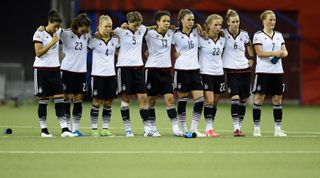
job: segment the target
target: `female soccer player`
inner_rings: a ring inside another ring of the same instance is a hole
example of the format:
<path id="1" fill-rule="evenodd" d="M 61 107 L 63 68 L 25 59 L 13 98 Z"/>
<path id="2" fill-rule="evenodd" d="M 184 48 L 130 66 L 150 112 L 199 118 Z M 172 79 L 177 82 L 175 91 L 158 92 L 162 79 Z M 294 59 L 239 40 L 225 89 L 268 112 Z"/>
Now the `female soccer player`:
<path id="1" fill-rule="evenodd" d="M 64 90 L 65 107 L 68 126 L 70 126 L 70 108 L 71 102 L 73 102 L 72 123 L 72 132 L 78 136 L 82 136 L 79 130 L 80 121 L 82 113 L 82 101 L 84 92 L 87 90 L 86 80 L 85 76 L 87 71 L 87 47 L 90 37 L 89 29 L 90 27 L 90 20 L 86 14 L 80 14 L 75 18 L 74 18 L 71 25 L 71 29 L 63 30 L 61 34 L 60 39 L 63 45 L 63 49 L 65 56 L 62 61 L 61 67 Z"/>
<path id="2" fill-rule="evenodd" d="M 241 131 L 241 126 L 245 115 L 246 109 L 246 104 L 247 100 L 250 95 L 251 73 L 251 68 L 253 64 L 253 50 L 252 43 L 247 32 L 239 28 L 240 22 L 239 16 L 236 11 L 229 9 L 226 16 L 227 20 L 228 28 L 223 30 L 225 34 L 226 40 L 226 44 L 223 57 L 223 66 L 226 72 L 227 76 L 227 80 L 228 90 L 231 101 L 231 114 L 233 121 L 234 131 L 233 135 L 236 137 L 241 136 L 245 136 L 245 133 Z M 248 53 L 249 59 L 246 56 L 246 52 Z"/>
<path id="3" fill-rule="evenodd" d="M 282 34 L 279 32 L 274 30 L 276 22 L 276 17 L 273 11 L 269 10 L 265 10 L 260 16 L 263 24 L 263 29 L 255 33 L 253 39 L 253 43 L 257 56 L 256 73 L 255 80 L 253 88 L 253 92 L 255 93 L 253 111 L 254 129 L 253 136 L 261 136 L 260 124 L 261 112 L 260 108 L 263 104 L 266 95 L 272 95 L 273 111 L 273 115 L 275 123 L 275 129 L 274 136 L 282 137 L 287 136 L 281 129 L 282 117 L 282 96 L 286 90 L 286 86 L 284 80 L 284 73 L 282 65 L 282 58 L 288 57 L 288 54 Z"/>
<path id="4" fill-rule="evenodd" d="M 135 136 L 132 131 L 130 122 L 129 103 L 132 96 L 136 94 L 139 101 L 140 115 L 143 121 L 144 125 L 144 136 L 160 136 L 159 133 L 152 131 L 150 123 L 149 113 L 147 101 L 147 93 L 145 83 L 145 79 L 142 56 L 142 41 L 147 29 L 147 27 L 141 24 L 143 20 L 142 15 L 136 11 L 127 13 L 128 29 L 118 28 L 113 31 L 120 37 L 120 47 L 117 65 L 118 89 L 120 93 L 121 101 L 121 113 L 126 134 L 127 137 Z"/>
<path id="5" fill-rule="evenodd" d="M 99 19 L 98 33 L 97 33 L 96 37 L 91 40 L 89 44 L 89 48 L 93 49 L 92 71 L 91 76 L 92 74 L 92 98 L 93 96 L 92 104 L 91 113 L 90 111 L 91 118 L 92 136 L 96 137 L 103 136 L 112 136 L 109 126 L 111 118 L 111 110 L 112 100 L 117 97 L 117 82 L 115 70 L 115 52 L 119 45 L 119 39 L 115 36 L 111 35 L 112 29 L 112 19 L 107 15 L 102 15 Z M 102 121 L 102 129 L 100 133 L 98 130 L 98 122 L 99 108 L 101 103 L 103 104 Z"/>
<path id="6" fill-rule="evenodd" d="M 167 114 L 171 121 L 174 136 L 182 136 L 178 126 L 177 113 L 174 104 L 172 81 L 170 69 L 172 65 L 171 62 L 171 44 L 174 31 L 171 29 L 169 29 L 170 25 L 170 12 L 166 11 L 157 11 L 154 16 L 154 20 L 156 21 L 156 29 L 151 29 L 146 32 L 145 38 L 148 48 L 148 58 L 145 66 L 147 69 L 146 71 L 147 81 L 148 103 L 149 107 L 150 119 L 154 132 L 157 132 L 155 125 L 156 119 L 155 108 L 154 108 L 157 97 L 157 93 L 163 95 L 167 106 Z"/>
<path id="7" fill-rule="evenodd" d="M 199 35 L 198 31 L 194 28 L 194 14 L 188 9 L 180 9 L 178 16 L 178 20 L 177 20 L 179 28 L 174 34 L 172 42 L 175 46 L 177 57 L 174 67 L 175 71 L 174 82 L 178 97 L 178 106 L 177 110 L 178 114 L 178 120 L 180 124 L 182 131 L 185 132 L 187 131 L 186 118 L 186 106 L 190 90 L 194 100 L 194 104 L 192 120 L 190 131 L 196 132 L 198 137 L 203 137 L 207 135 L 201 133 L 197 130 L 199 121 L 200 121 L 202 111 L 204 102 L 203 93 L 203 89 L 200 75 L 199 71 L 198 52 L 198 41 Z"/>
<path id="8" fill-rule="evenodd" d="M 40 123 L 41 131 L 41 137 L 52 137 L 48 130 L 46 121 L 47 117 L 47 105 L 50 97 L 52 97 L 55 104 L 56 115 L 59 121 L 62 131 L 61 137 L 75 137 L 76 135 L 72 133 L 68 128 L 67 121 L 65 115 L 62 80 L 60 73 L 59 50 L 59 35 L 60 37 L 62 19 L 56 10 L 51 10 L 48 15 L 48 25 L 46 26 L 44 31 L 36 31 L 33 37 L 34 44 L 35 50 L 36 55 L 33 67 L 34 67 L 34 73 L 35 95 L 39 97 L 39 101 L 38 114 Z"/>
<path id="9" fill-rule="evenodd" d="M 202 77 L 203 88 L 204 92 L 204 98 L 205 102 L 204 113 L 206 124 L 206 135 L 209 137 L 214 137 L 221 135 L 214 132 L 213 128 L 213 124 L 215 117 L 217 109 L 217 102 L 218 104 L 220 94 L 225 91 L 225 85 L 223 68 L 222 63 L 222 54 L 224 49 L 225 43 L 225 38 L 221 34 L 221 29 L 223 18 L 217 14 L 213 14 L 208 16 L 205 22 L 205 30 L 210 38 L 206 39 L 199 37 L 199 55 L 200 73 Z"/>

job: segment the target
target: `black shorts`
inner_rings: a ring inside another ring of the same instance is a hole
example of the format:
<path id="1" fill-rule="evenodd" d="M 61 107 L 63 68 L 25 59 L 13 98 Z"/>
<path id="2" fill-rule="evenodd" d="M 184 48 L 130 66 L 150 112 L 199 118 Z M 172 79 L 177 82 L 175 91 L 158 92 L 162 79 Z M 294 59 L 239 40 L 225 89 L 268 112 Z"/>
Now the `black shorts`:
<path id="1" fill-rule="evenodd" d="M 227 73 L 227 80 L 228 92 L 230 97 L 237 95 L 242 99 L 245 99 L 249 97 L 251 93 L 251 72 L 245 72 L 243 73 Z"/>
<path id="2" fill-rule="evenodd" d="M 116 76 L 110 76 L 106 77 L 100 76 L 92 76 L 91 81 L 92 92 L 92 96 L 93 98 L 97 98 L 103 100 L 109 99 L 113 99 L 117 97 L 117 80 Z"/>
<path id="3" fill-rule="evenodd" d="M 118 89 L 119 93 L 123 92 L 129 95 L 131 95 L 139 93 L 147 93 L 145 83 L 145 76 L 144 69 L 140 67 L 120 67 L 122 68 L 117 68 L 118 85 Z"/>
<path id="4" fill-rule="evenodd" d="M 65 93 L 68 94 L 82 94 L 87 91 L 86 76 L 86 74 L 84 73 L 79 73 L 67 71 L 62 71 L 63 88 Z"/>
<path id="5" fill-rule="evenodd" d="M 147 78 L 146 89 L 147 87 L 147 92 L 149 96 L 155 96 L 158 94 L 162 94 L 173 93 L 173 86 L 170 69 L 147 69 L 145 73 L 146 73 Z"/>
<path id="6" fill-rule="evenodd" d="M 203 88 L 201 78 L 199 71 L 200 70 L 175 70 L 174 79 L 174 86 L 175 90 L 182 92 L 187 92 L 195 90 L 203 90 Z"/>
<path id="7" fill-rule="evenodd" d="M 254 83 L 253 88 L 253 93 L 259 93 L 273 96 L 276 95 L 281 95 L 285 93 L 286 89 L 286 85 L 285 83 L 283 74 L 262 74 L 258 73 L 260 74 L 256 74 Z"/>
<path id="8" fill-rule="evenodd" d="M 55 95 L 59 94 L 63 94 L 63 87 L 61 75 L 59 68 L 51 69 L 45 68 L 47 69 L 35 68 L 34 69 L 34 82 L 35 96 L 44 97 L 52 96 Z"/>
<path id="9" fill-rule="evenodd" d="M 216 94 L 220 94 L 224 92 L 225 92 L 225 84 L 224 75 L 219 76 L 215 76 L 202 74 L 201 75 L 203 86 L 203 90 L 206 91 L 211 91 L 215 93 Z"/>

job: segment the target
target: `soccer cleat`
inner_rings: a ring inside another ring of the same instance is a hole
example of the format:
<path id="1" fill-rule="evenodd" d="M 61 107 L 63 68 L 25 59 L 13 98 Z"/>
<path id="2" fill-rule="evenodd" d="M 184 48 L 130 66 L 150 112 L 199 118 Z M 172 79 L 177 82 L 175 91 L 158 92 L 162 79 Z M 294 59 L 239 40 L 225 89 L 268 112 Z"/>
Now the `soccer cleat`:
<path id="1" fill-rule="evenodd" d="M 257 137 L 261 137 L 261 132 L 260 127 L 255 127 L 254 129 L 253 136 Z"/>
<path id="2" fill-rule="evenodd" d="M 54 136 L 51 134 L 42 132 L 41 135 L 41 137 L 46 138 L 50 138 Z"/>
<path id="3" fill-rule="evenodd" d="M 179 137 L 183 137 L 185 134 L 181 131 L 177 130 L 179 131 L 173 131 L 173 136 Z"/>
<path id="4" fill-rule="evenodd" d="M 286 134 L 281 130 L 275 130 L 274 135 L 274 136 L 279 137 L 285 137 L 288 135 Z"/>
<path id="5" fill-rule="evenodd" d="M 246 136 L 245 133 L 238 129 L 236 129 L 233 134 L 235 138 L 236 137 L 242 137 Z"/>
<path id="6" fill-rule="evenodd" d="M 156 131 L 152 130 L 144 133 L 144 137 L 161 137 L 161 135 Z"/>
<path id="7" fill-rule="evenodd" d="M 101 136 L 98 130 L 91 130 L 91 133 L 92 137 L 100 137 Z"/>
<path id="8" fill-rule="evenodd" d="M 77 135 L 72 133 L 73 132 L 68 131 L 64 131 L 61 135 L 61 137 L 77 137 Z"/>
<path id="9" fill-rule="evenodd" d="M 113 136 L 113 135 L 109 129 L 102 129 L 101 134 L 101 136 Z"/>
<path id="10" fill-rule="evenodd" d="M 206 137 L 207 135 L 200 132 L 196 130 L 197 131 L 193 131 L 195 134 L 196 132 L 197 137 Z"/>
<path id="11" fill-rule="evenodd" d="M 130 130 L 126 130 L 126 137 L 134 137 L 134 135 L 132 131 Z"/>
<path id="12" fill-rule="evenodd" d="M 83 134 L 78 130 L 74 131 L 73 134 L 77 135 L 77 137 L 85 136 L 87 135 Z"/>
<path id="13" fill-rule="evenodd" d="M 213 130 L 209 130 L 206 132 L 206 136 L 209 137 L 217 137 L 221 135 L 217 133 Z"/>

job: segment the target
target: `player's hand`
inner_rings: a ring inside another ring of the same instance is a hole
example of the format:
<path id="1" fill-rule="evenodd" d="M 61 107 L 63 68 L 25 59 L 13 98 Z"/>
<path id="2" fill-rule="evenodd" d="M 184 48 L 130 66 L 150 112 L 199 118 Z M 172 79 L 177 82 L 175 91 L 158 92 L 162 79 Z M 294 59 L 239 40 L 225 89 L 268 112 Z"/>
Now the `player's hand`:
<path id="1" fill-rule="evenodd" d="M 209 36 L 207 32 L 205 31 L 203 31 L 203 36 L 202 37 L 206 40 L 210 39 L 209 38 Z"/>
<path id="2" fill-rule="evenodd" d="M 45 27 L 44 26 L 40 26 L 37 28 L 38 29 L 36 30 L 41 32 L 45 30 Z"/>
<path id="3" fill-rule="evenodd" d="M 120 28 L 124 29 L 128 29 L 129 26 L 128 23 L 125 22 L 121 24 Z"/>
<path id="4" fill-rule="evenodd" d="M 50 43 L 53 45 L 57 43 L 59 40 L 59 38 L 55 33 Z"/>
<path id="5" fill-rule="evenodd" d="M 253 67 L 254 61 L 255 60 L 249 59 L 248 62 L 249 67 Z"/>
<path id="6" fill-rule="evenodd" d="M 182 55 L 178 52 L 175 52 L 175 57 L 176 59 Z"/>
<path id="7" fill-rule="evenodd" d="M 148 50 L 146 50 L 144 54 L 148 59 L 149 54 Z"/>

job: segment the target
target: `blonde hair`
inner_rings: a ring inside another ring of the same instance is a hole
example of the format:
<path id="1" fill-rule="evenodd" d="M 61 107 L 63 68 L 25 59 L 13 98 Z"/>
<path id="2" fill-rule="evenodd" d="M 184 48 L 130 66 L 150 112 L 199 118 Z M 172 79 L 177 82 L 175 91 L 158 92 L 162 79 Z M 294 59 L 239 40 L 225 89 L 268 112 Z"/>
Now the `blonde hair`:
<path id="1" fill-rule="evenodd" d="M 234 17 L 238 16 L 238 15 L 237 11 L 236 11 L 232 9 L 228 9 L 226 15 L 227 20 L 229 21 L 230 17 Z"/>
<path id="2" fill-rule="evenodd" d="M 275 15 L 273 11 L 271 10 L 265 10 L 260 16 L 260 18 L 262 21 L 266 19 L 267 15 L 271 14 Z"/>
<path id="3" fill-rule="evenodd" d="M 133 12 L 129 12 L 126 14 L 127 20 L 128 22 L 133 23 L 138 22 L 142 22 L 143 20 L 143 18 L 140 12 L 136 11 L 131 11 Z"/>
<path id="4" fill-rule="evenodd" d="M 183 25 L 181 21 L 184 17 L 185 15 L 189 14 L 193 14 L 193 12 L 191 10 L 187 9 L 181 9 L 178 14 L 178 15 L 177 19 L 178 17 L 177 24 L 178 22 L 178 26 L 182 31 Z"/>
<path id="5" fill-rule="evenodd" d="M 212 15 L 208 16 L 205 22 L 205 26 L 204 24 L 205 28 L 205 31 L 208 32 L 209 32 L 210 28 L 210 24 L 211 24 L 213 20 L 221 20 L 221 23 L 223 23 L 223 19 L 222 16 L 221 16 L 217 14 L 210 14 Z"/>
<path id="6" fill-rule="evenodd" d="M 110 16 L 106 15 L 101 15 L 99 18 L 99 25 L 103 24 L 102 23 L 102 22 L 107 21 L 111 22 L 112 24 L 112 18 L 111 20 Z"/>

